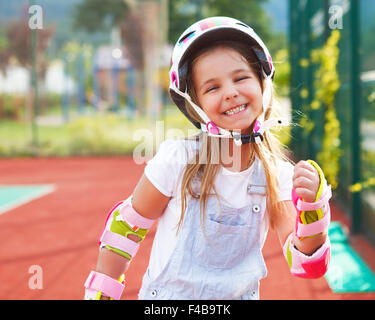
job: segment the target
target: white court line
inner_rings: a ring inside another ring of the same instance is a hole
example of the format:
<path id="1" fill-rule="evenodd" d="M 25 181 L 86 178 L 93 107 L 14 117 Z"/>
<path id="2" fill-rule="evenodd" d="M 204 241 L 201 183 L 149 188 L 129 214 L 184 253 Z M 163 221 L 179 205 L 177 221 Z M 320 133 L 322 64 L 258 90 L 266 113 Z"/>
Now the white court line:
<path id="1" fill-rule="evenodd" d="M 33 187 L 40 187 L 36 191 L 30 194 L 23 196 L 22 196 L 15 200 L 10 202 L 10 203 L 3 205 L 0 206 L 0 216 L 4 213 L 17 207 L 27 203 L 35 199 L 39 198 L 56 190 L 56 186 L 52 184 L 53 185 L 0 185 L 0 187 Z"/>

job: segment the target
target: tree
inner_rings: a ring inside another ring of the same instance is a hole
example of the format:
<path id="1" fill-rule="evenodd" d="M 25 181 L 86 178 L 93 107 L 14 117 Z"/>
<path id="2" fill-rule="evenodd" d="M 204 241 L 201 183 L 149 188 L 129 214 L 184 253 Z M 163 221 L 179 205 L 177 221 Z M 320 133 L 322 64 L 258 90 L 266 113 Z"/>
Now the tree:
<path id="1" fill-rule="evenodd" d="M 127 45 L 127 49 L 133 64 L 137 68 L 141 68 L 143 65 L 143 48 L 140 35 L 142 34 L 143 30 L 142 21 L 139 20 L 129 8 L 126 1 L 122 0 L 109 0 L 105 1 L 99 0 L 84 0 L 79 4 L 77 5 L 73 11 L 73 28 L 77 30 L 82 29 L 89 32 L 93 32 L 105 30 L 109 30 L 114 27 L 120 28 L 122 38 L 126 39 Z"/>
<path id="2" fill-rule="evenodd" d="M 122 22 L 125 15 L 128 10 L 127 4 L 122 0 L 84 0 L 77 5 L 73 11 L 73 28 L 78 29 L 83 29 L 89 32 L 93 32 L 101 30 L 107 30 L 114 26 L 118 25 Z"/>
<path id="3" fill-rule="evenodd" d="M 73 12 L 73 28 L 77 30 L 82 29 L 91 32 L 106 30 L 116 27 L 120 28 L 122 38 L 127 42 L 127 49 L 133 64 L 137 68 L 142 68 L 144 60 L 143 46 L 141 36 L 143 32 L 143 21 L 140 20 L 129 7 L 126 0 L 109 0 L 105 1 L 99 0 L 85 0 L 76 6 Z"/>
<path id="4" fill-rule="evenodd" d="M 150 54 L 157 56 L 157 45 L 155 41 L 163 42 L 163 29 L 161 21 L 162 14 L 166 2 L 162 0 L 109 0 L 105 1 L 97 0 L 83 0 L 83 2 L 75 8 L 74 23 L 75 28 L 82 29 L 92 32 L 101 30 L 105 28 L 116 27 L 120 29 L 122 37 L 125 41 L 126 48 L 133 65 L 136 69 L 145 71 L 151 64 Z M 279 40 L 280 36 L 273 36 L 269 17 L 260 4 L 269 0 L 238 0 L 234 1 L 222 0 L 169 0 L 168 9 L 168 43 L 175 43 L 182 32 L 190 25 L 196 21 L 205 17 L 222 15 L 236 18 L 253 27 L 265 42 L 272 53 L 274 45 Z M 151 9 L 159 6 L 160 11 L 156 10 L 154 14 L 159 14 L 159 22 L 156 23 L 153 15 L 148 15 Z M 143 83 L 149 81 L 150 75 L 143 74 Z M 280 49 L 279 44 L 275 48 Z"/>
<path id="5" fill-rule="evenodd" d="M 271 27 L 270 18 L 261 5 L 269 0 L 236 0 L 235 2 L 226 0 L 169 0 L 168 11 L 168 23 L 169 27 L 168 34 L 168 42 L 174 44 L 183 31 L 190 25 L 199 19 L 211 16 L 230 16 L 236 18 L 253 27 L 267 45 L 271 53 L 274 53 L 285 46 L 285 38 L 282 34 L 272 32 Z M 129 52 L 135 66 L 142 66 L 144 57 L 143 46 L 141 39 L 144 31 L 144 26 L 147 22 L 134 15 L 131 9 L 131 5 L 135 0 L 83 0 L 73 11 L 74 28 L 78 29 L 82 29 L 92 32 L 110 28 L 115 26 L 120 27 L 123 39 L 127 42 Z M 137 4 L 154 1 L 157 2 L 161 0 L 137 0 Z"/>
<path id="6" fill-rule="evenodd" d="M 238 0 L 234 1 L 222 0 L 175 0 L 173 1 L 169 1 L 169 21 L 170 25 L 169 32 L 169 40 L 171 43 L 175 43 L 182 32 L 191 24 L 200 19 L 211 16 L 229 16 L 240 20 L 252 27 L 260 34 L 262 39 L 267 42 L 271 39 L 271 32 L 268 15 L 261 6 L 261 4 L 269 0 Z"/>
<path id="7" fill-rule="evenodd" d="M 271 28 L 269 22 L 270 18 L 260 5 L 269 0 L 236 0 L 235 2 L 226 0 L 169 0 L 169 9 L 168 22 L 169 28 L 168 39 L 170 43 L 175 43 L 181 33 L 190 25 L 199 19 L 210 16 L 215 16 L 222 15 L 236 18 L 246 23 L 255 29 L 261 36 L 264 41 L 270 41 L 272 36 Z M 108 0 L 104 1 L 100 0 L 84 0 L 73 10 L 73 24 L 75 29 L 82 29 L 93 32 L 118 26 L 122 23 L 130 10 L 128 3 L 133 2 L 128 0 Z M 139 2 L 152 2 L 152 0 L 136 0 Z M 142 23 L 147 23 L 147 21 L 142 21 Z"/>
<path id="8" fill-rule="evenodd" d="M 33 53 L 32 47 L 31 32 L 30 27 L 29 29 L 27 14 L 25 13 L 23 17 L 9 21 L 6 27 L 5 34 L 6 41 L 2 42 L 7 44 L 5 50 L 0 50 L 0 62 L 3 55 L 9 60 L 12 57 L 16 58 L 17 63 L 22 66 L 30 69 L 31 75 L 33 75 L 32 68 L 33 61 L 32 57 Z M 47 70 L 47 61 L 45 57 L 45 52 L 48 46 L 49 42 L 55 31 L 55 26 L 49 26 L 51 27 L 35 30 L 38 34 L 37 41 L 35 44 L 35 62 L 34 66 L 35 74 L 35 83 L 44 78 Z M 29 105 L 30 113 L 32 112 L 36 113 L 36 107 L 34 106 L 32 111 L 31 105 Z M 37 90 L 34 88 L 33 96 L 37 96 Z M 5 63 L 2 67 L 6 70 L 7 66 L 7 60 Z M 29 83 L 29 91 L 32 92 L 31 83 Z M 18 108 L 21 106 L 16 104 L 13 107 Z M 32 104 L 36 104 L 35 100 Z"/>
<path id="9" fill-rule="evenodd" d="M 0 28 L 0 73 L 1 71 L 4 75 L 6 73 L 6 69 L 10 58 L 10 53 L 8 47 L 9 45 L 8 40 L 5 35 Z"/>
<path id="10" fill-rule="evenodd" d="M 31 44 L 30 29 L 27 23 L 27 19 L 20 19 L 18 20 L 11 20 L 8 25 L 6 31 L 6 35 L 8 46 L 8 51 L 9 55 L 16 57 L 19 64 L 26 67 L 30 67 L 31 63 Z M 38 31 L 38 41 L 36 46 L 36 50 L 38 65 L 37 67 L 38 71 L 39 78 L 43 78 L 47 67 L 47 63 L 43 57 L 43 55 L 47 48 L 51 37 L 54 34 L 55 28 L 53 25 L 48 28 L 44 28 Z"/>
<path id="11" fill-rule="evenodd" d="M 112 0 L 104 2 L 100 0 L 84 0 L 81 4 L 76 7 L 74 15 L 74 27 L 77 29 L 83 29 L 92 32 L 107 28 L 115 27 L 119 29 L 126 47 L 127 55 L 130 59 L 139 76 L 137 81 L 140 81 L 139 86 L 144 89 L 144 93 L 140 91 L 137 95 L 138 104 L 142 112 L 154 109 L 151 105 L 156 99 L 153 98 L 153 82 L 157 66 L 150 58 L 158 55 L 158 42 L 160 31 L 150 23 L 150 19 L 155 22 L 155 18 L 159 17 L 161 1 L 143 0 Z"/>

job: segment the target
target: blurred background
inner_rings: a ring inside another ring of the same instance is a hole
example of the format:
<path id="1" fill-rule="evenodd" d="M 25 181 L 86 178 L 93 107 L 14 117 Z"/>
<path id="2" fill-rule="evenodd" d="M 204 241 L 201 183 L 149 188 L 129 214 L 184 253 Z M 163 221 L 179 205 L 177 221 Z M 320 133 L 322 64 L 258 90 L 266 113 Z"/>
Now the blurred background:
<path id="1" fill-rule="evenodd" d="M 214 15 L 229 15 L 244 21 L 254 27 L 268 45 L 276 60 L 280 62 L 277 81 L 280 86 L 283 97 L 288 98 L 289 75 L 288 50 L 288 1 L 254 1 L 240 0 L 234 7 L 230 1 L 222 0 L 169 1 L 165 0 L 111 0 L 103 2 L 99 0 L 35 1 L 16 0 L 12 1 L 0 0 L 0 156 L 51 156 L 131 154 L 135 144 L 132 133 L 138 128 L 147 127 L 158 119 L 163 119 L 168 127 L 192 128 L 172 104 L 168 94 L 168 72 L 172 48 L 178 37 L 187 27 L 198 19 Z"/>
<path id="2" fill-rule="evenodd" d="M 282 106 L 289 114 L 293 123 L 290 129 L 280 134 L 280 138 L 289 148 L 295 160 L 310 158 L 315 159 L 321 164 L 329 182 L 334 187 L 336 204 L 351 222 L 351 233 L 364 235 L 374 246 L 375 239 L 375 1 L 371 0 L 144 0 L 11 0 L 0 0 L 0 157 L 7 158 L 32 157 L 113 156 L 131 155 L 139 140 L 134 139 L 134 131 L 143 128 L 156 131 L 155 120 L 163 120 L 165 129 L 178 128 L 185 133 L 194 128 L 173 105 L 168 95 L 168 71 L 173 45 L 185 27 L 202 18 L 215 15 L 231 16 L 243 21 L 254 28 L 269 48 L 276 67 L 275 88 Z"/>

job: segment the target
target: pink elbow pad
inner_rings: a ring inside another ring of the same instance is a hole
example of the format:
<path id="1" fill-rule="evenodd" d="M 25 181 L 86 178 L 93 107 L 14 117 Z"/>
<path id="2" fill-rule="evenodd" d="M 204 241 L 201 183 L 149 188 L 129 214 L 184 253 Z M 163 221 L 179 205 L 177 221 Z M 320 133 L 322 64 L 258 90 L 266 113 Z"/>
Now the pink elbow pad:
<path id="1" fill-rule="evenodd" d="M 140 229 L 147 230 L 151 227 L 154 222 L 155 221 L 142 216 L 134 209 L 131 203 L 131 196 L 129 198 L 116 204 L 109 214 L 106 220 L 105 227 L 100 238 L 99 243 L 102 246 L 109 246 L 118 250 L 117 252 L 129 259 L 133 258 L 137 253 L 140 246 L 139 242 L 143 240 L 145 236 L 145 232 L 141 233 Z M 138 242 L 134 242 L 128 238 L 128 234 L 136 234 L 141 240 Z"/>
<path id="2" fill-rule="evenodd" d="M 283 247 L 283 252 L 286 259 L 288 263 L 291 273 L 295 276 L 310 279 L 319 278 L 323 276 L 326 272 L 328 268 L 330 259 L 330 241 L 328 237 L 321 247 L 314 252 L 311 256 L 306 255 L 299 251 L 295 248 L 292 240 L 293 238 L 293 233 L 291 233 L 287 239 Z"/>
<path id="3" fill-rule="evenodd" d="M 141 229 L 150 229 L 153 224 L 155 220 L 149 219 L 142 216 L 136 211 L 134 209 L 132 206 L 130 201 L 125 201 L 123 205 L 120 209 L 120 214 L 122 218 L 122 220 L 126 222 L 131 228 L 134 232 L 138 231 L 141 227 Z"/>

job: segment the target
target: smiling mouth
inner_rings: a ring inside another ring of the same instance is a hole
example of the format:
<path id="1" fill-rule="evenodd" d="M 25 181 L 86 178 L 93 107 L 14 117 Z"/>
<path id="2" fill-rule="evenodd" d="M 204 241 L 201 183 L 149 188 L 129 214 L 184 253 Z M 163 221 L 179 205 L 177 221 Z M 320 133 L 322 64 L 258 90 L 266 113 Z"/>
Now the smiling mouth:
<path id="1" fill-rule="evenodd" d="M 226 115 L 233 115 L 238 113 L 244 110 L 248 105 L 249 104 L 243 104 L 243 105 L 233 108 L 223 113 Z"/>

